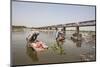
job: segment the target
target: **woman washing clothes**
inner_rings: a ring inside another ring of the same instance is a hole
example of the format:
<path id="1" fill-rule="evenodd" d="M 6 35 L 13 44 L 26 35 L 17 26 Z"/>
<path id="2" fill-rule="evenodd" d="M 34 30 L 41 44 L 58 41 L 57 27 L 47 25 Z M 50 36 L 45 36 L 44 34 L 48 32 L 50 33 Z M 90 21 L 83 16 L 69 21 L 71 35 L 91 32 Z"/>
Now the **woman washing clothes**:
<path id="1" fill-rule="evenodd" d="M 64 41 L 65 39 L 65 34 L 63 29 L 59 30 L 56 34 L 56 41 Z"/>
<path id="2" fill-rule="evenodd" d="M 44 45 L 46 44 L 41 41 L 37 40 L 38 34 L 39 36 L 39 31 L 31 31 L 33 32 L 29 33 L 28 37 L 26 39 L 28 43 L 28 47 L 32 47 L 35 51 L 41 51 L 45 49 L 46 48 L 48 48 L 48 46 Z"/>

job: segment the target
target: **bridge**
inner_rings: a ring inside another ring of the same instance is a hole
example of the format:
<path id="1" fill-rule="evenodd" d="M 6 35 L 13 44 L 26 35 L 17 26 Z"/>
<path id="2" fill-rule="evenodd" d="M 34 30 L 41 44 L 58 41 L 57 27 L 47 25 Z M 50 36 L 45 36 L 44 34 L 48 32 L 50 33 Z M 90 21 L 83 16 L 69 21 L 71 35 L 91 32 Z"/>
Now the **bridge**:
<path id="1" fill-rule="evenodd" d="M 71 23 L 63 24 L 54 25 L 41 27 L 33 28 L 36 29 L 44 29 L 49 30 L 56 29 L 57 30 L 59 28 L 64 28 L 64 29 L 68 27 L 81 27 L 92 26 L 96 26 L 96 20 L 90 20 L 88 21 L 84 21 Z"/>
<path id="2" fill-rule="evenodd" d="M 32 29 L 45 30 L 58 30 L 58 28 L 62 28 L 65 34 L 66 32 L 66 28 L 71 27 L 75 27 L 76 28 L 76 32 L 72 35 L 76 35 L 77 36 L 73 36 L 70 38 L 77 40 L 77 41 L 81 41 L 81 34 L 79 33 L 80 31 L 80 29 L 78 28 L 83 27 L 92 26 L 96 26 L 96 20 L 90 20 L 88 21 L 76 22 L 72 23 L 62 24 L 54 25 L 41 27 L 34 28 Z M 75 39 L 75 37 L 76 37 L 76 38 Z"/>

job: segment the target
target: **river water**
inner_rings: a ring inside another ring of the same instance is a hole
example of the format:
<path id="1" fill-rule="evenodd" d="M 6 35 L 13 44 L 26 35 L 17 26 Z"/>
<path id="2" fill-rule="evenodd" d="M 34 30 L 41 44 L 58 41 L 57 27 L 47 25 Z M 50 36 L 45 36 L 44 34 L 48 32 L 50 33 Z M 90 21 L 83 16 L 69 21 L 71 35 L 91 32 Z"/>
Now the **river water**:
<path id="1" fill-rule="evenodd" d="M 23 31 L 21 32 L 12 32 L 12 38 L 11 43 L 12 41 L 11 48 L 11 56 L 12 64 L 16 65 L 20 65 L 35 64 L 41 64 L 56 63 L 71 62 L 87 61 L 93 61 L 97 60 L 95 58 L 95 38 L 92 37 L 92 34 L 96 32 L 80 32 L 82 35 L 82 40 L 81 42 L 73 41 L 71 38 L 72 34 L 76 31 L 66 31 L 65 41 L 62 43 L 60 43 L 60 46 L 57 46 L 57 44 L 55 40 L 56 31 L 40 31 L 40 36 L 39 34 L 38 39 L 46 43 L 46 46 L 47 44 L 49 48 L 43 52 L 36 52 L 31 49 L 31 48 L 25 46 L 27 45 L 26 38 L 28 31 Z"/>

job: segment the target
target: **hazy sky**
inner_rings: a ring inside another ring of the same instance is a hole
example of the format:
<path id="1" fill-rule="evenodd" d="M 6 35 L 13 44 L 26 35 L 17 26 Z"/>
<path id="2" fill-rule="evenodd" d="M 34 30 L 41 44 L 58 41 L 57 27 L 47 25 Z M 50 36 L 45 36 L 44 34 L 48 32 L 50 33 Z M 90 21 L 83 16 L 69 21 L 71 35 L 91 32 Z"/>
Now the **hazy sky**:
<path id="1" fill-rule="evenodd" d="M 38 3 L 22 2 L 14 2 L 16 1 L 12 2 L 12 24 L 15 25 L 23 25 L 29 27 L 39 27 L 48 25 L 49 27 L 49 25 L 62 24 L 75 22 L 89 20 L 95 20 L 95 7 L 91 6 L 84 6 L 70 5 L 66 5 L 54 4 Z"/>

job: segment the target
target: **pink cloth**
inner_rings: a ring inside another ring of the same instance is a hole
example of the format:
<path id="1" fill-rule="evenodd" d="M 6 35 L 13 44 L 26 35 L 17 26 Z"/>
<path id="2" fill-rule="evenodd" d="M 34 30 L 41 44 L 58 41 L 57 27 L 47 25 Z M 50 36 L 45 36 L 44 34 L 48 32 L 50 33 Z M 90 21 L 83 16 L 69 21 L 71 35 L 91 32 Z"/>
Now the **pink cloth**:
<path id="1" fill-rule="evenodd" d="M 46 44 L 41 41 L 37 41 L 39 42 L 32 43 L 31 46 L 33 48 L 37 51 L 42 51 L 48 48 L 48 47 L 49 46 L 45 45 Z"/>

